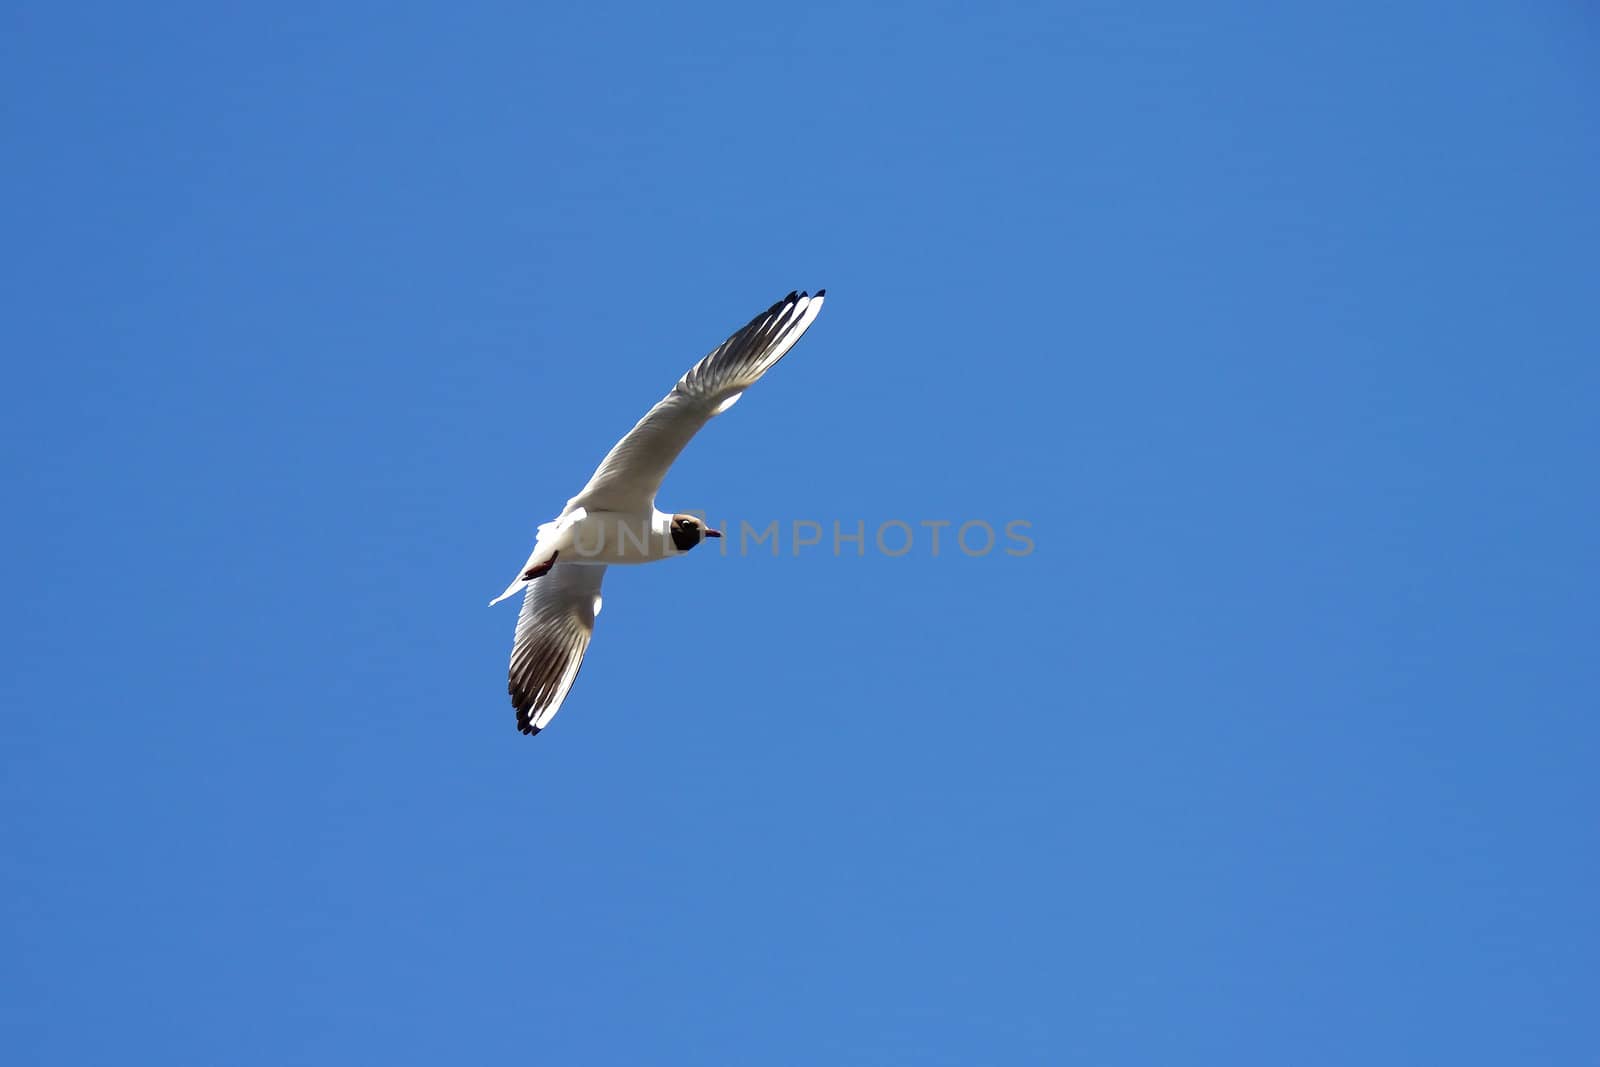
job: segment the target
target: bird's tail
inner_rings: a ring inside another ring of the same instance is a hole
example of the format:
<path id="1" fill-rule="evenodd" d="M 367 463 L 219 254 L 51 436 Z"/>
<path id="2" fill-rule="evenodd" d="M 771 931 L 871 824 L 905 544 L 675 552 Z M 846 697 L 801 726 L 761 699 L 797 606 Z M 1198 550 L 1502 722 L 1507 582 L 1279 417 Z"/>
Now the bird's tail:
<path id="1" fill-rule="evenodd" d="M 580 507 L 554 521 L 542 524 L 537 528 L 536 544 L 526 563 L 519 570 L 517 576 L 507 588 L 488 605 L 493 606 L 522 590 L 531 581 L 522 577 L 530 569 L 550 560 L 554 553 L 560 549 L 559 539 L 570 527 L 587 517 L 586 509 Z"/>

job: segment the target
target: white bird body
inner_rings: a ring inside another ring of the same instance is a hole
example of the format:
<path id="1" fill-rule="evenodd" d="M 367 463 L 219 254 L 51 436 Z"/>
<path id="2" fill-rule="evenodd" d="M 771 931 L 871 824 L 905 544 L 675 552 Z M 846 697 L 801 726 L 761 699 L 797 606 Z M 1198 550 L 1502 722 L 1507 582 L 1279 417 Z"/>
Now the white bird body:
<path id="1" fill-rule="evenodd" d="M 504 592 L 490 602 L 492 607 L 538 579 L 525 579 L 523 575 L 560 556 L 562 564 L 583 565 L 636 565 L 685 555 L 687 550 L 679 549 L 673 542 L 670 528 L 674 516 L 652 507 L 646 512 L 590 511 L 581 508 L 541 527 L 535 547 L 521 570 Z"/>
<path id="2" fill-rule="evenodd" d="M 670 526 L 673 516 L 652 507 L 649 512 L 639 513 L 604 511 L 590 513 L 570 530 L 574 564 L 615 564 L 626 565 L 653 562 L 686 554 L 672 543 Z"/>
<path id="3" fill-rule="evenodd" d="M 661 512 L 654 499 L 666 472 L 686 444 L 707 421 L 731 408 L 747 388 L 782 358 L 815 319 L 823 304 L 823 290 L 813 296 L 792 292 L 708 354 L 612 448 L 583 489 L 568 501 L 559 518 L 539 526 L 534 548 L 518 575 L 492 605 L 526 589 L 513 649 L 508 687 L 522 733 L 537 734 L 554 717 L 577 675 L 601 605 L 600 588 L 607 565 L 654 562 L 686 554 L 706 538 L 722 536 L 693 514 Z"/>

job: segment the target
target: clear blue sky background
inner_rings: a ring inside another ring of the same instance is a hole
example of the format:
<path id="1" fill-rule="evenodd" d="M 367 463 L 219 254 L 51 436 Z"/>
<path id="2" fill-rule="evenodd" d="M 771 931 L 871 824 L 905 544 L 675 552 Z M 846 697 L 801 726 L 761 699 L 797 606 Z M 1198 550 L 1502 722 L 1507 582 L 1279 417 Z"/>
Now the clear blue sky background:
<path id="1" fill-rule="evenodd" d="M 1580 1064 L 1600 1054 L 1596 618 L 1600 28 L 1581 3 L 1353 5 L 618 5 L 10 5 L 0 37 L 6 473 L 0 1041 L 15 1064 L 653 1063 Z M 484 608 L 607 448 L 702 353 L 787 289 L 825 286 L 830 304 L 793 355 L 689 448 L 661 501 L 737 521 L 1029 520 L 1032 556 L 754 554 L 614 572 L 586 670 L 550 731 L 520 738 L 503 692 L 515 607 Z"/>

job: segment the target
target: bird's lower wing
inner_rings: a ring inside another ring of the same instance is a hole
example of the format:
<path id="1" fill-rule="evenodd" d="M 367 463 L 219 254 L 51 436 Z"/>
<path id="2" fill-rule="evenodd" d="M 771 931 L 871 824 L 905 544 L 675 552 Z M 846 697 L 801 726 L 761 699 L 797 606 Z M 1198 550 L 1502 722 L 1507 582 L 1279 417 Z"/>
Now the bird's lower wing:
<path id="1" fill-rule="evenodd" d="M 601 604 L 600 590 L 606 568 L 602 565 L 557 563 L 547 574 L 532 581 L 524 597 L 510 662 L 508 691 L 516 711 L 518 731 L 532 736 L 547 726 L 560 707 L 580 669 Z"/>
<path id="2" fill-rule="evenodd" d="M 593 511 L 641 511 L 650 508 L 667 471 L 689 441 L 710 418 L 731 406 L 745 390 L 775 365 L 800 338 L 822 308 L 824 290 L 812 296 L 792 291 L 703 358 L 612 448 L 584 488 L 568 502 L 567 509 L 583 506 Z"/>

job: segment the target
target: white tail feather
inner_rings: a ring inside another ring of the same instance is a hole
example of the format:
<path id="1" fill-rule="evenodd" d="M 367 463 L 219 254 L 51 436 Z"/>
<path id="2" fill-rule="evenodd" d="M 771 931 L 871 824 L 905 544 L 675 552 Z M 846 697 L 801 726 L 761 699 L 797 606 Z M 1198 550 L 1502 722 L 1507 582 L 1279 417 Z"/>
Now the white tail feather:
<path id="1" fill-rule="evenodd" d="M 517 593 L 530 582 L 520 577 L 530 569 L 548 561 L 554 553 L 562 547 L 559 542 L 568 529 L 588 516 L 586 509 L 579 507 L 553 521 L 540 524 L 537 530 L 536 543 L 528 559 L 519 571 L 516 579 L 498 596 L 490 602 L 488 606 L 493 606 Z"/>

